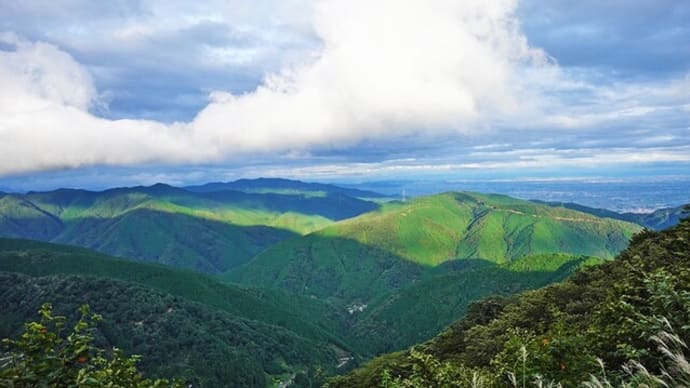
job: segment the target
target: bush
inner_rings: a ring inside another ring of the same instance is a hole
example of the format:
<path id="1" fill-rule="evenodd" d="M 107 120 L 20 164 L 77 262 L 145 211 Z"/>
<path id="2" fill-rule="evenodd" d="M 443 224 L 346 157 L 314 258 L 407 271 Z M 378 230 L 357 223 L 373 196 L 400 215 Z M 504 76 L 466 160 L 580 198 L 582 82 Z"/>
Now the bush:
<path id="1" fill-rule="evenodd" d="M 144 378 L 137 368 L 140 357 L 135 355 L 126 357 L 121 349 L 114 348 L 109 353 L 92 345 L 96 325 L 103 319 L 97 314 L 91 314 L 87 304 L 79 309 L 81 316 L 68 335 L 62 336 L 65 325 L 65 317 L 52 315 L 52 305 L 44 303 L 39 311 L 41 318 L 39 322 L 28 322 L 24 324 L 24 331 L 18 339 L 2 339 L 4 350 L 0 358 L 0 385 L 16 387 L 41 387 L 45 386 L 80 387 L 181 387 L 179 382 L 162 379 L 152 380 Z"/>

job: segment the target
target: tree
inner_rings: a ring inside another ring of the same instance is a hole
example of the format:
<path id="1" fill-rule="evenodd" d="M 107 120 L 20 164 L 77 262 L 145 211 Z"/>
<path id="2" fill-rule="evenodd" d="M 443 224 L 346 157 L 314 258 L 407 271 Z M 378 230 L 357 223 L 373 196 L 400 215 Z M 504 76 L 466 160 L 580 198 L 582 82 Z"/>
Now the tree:
<path id="1" fill-rule="evenodd" d="M 54 316 L 51 304 L 43 304 L 39 312 L 41 318 L 39 322 L 28 322 L 24 324 L 24 330 L 18 339 L 2 339 L 4 351 L 0 355 L 0 385 L 20 388 L 49 386 L 70 387 L 181 387 L 181 382 L 162 379 L 148 380 L 136 369 L 140 356 L 125 356 L 122 350 L 114 348 L 109 353 L 92 345 L 97 323 L 103 320 L 101 316 L 90 312 L 88 305 L 84 305 L 79 309 L 80 317 L 70 333 L 65 338 L 61 335 L 64 329 L 66 320 L 64 316 Z"/>

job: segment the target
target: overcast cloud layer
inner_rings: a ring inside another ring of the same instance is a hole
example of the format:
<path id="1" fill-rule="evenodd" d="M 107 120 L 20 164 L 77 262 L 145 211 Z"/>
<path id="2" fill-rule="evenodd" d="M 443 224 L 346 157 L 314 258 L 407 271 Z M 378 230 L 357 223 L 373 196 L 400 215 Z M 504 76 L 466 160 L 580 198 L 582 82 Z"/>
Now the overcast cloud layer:
<path id="1" fill-rule="evenodd" d="M 1 175 L 98 166 L 156 165 L 159 171 L 189 171 L 189 165 L 224 166 L 263 175 L 298 168 L 307 175 L 375 174 L 409 172 L 452 172 L 483 169 L 591 168 L 601 166 L 671 165 L 678 171 L 690 166 L 690 31 L 690 5 L 680 0 L 646 1 L 578 2 L 525 0 L 469 1 L 246 0 L 189 2 L 119 0 L 101 4 L 85 0 L 0 2 L 0 171 Z"/>

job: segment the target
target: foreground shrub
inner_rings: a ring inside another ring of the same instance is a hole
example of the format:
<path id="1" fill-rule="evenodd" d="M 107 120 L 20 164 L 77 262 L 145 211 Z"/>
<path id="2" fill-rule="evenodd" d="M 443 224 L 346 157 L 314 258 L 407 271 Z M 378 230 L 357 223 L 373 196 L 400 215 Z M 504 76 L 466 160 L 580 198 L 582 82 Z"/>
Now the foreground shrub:
<path id="1" fill-rule="evenodd" d="M 80 307 L 80 317 L 69 334 L 63 336 L 66 317 L 53 315 L 51 304 L 44 304 L 39 311 L 41 318 L 39 322 L 25 322 L 23 332 L 18 339 L 3 339 L 3 352 L 0 356 L 0 386 L 18 387 L 158 387 L 181 387 L 179 382 L 162 379 L 151 380 L 144 377 L 137 369 L 138 356 L 125 356 L 122 350 L 115 348 L 108 352 L 92 345 L 97 323 L 102 320 L 100 315 L 90 313 L 88 305 Z"/>

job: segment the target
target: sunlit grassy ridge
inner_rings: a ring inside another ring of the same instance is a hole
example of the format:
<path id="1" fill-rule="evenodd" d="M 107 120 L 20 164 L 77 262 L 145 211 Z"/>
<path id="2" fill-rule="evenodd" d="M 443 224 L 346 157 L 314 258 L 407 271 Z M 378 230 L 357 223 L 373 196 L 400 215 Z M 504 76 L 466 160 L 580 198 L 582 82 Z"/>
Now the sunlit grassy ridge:
<path id="1" fill-rule="evenodd" d="M 237 192 L 192 193 L 185 190 L 163 185 L 125 189 L 114 189 L 101 192 L 91 192 L 80 190 L 59 190 L 54 192 L 30 194 L 22 198 L 31 202 L 41 209 L 56 216 L 65 221 L 70 221 L 88 218 L 115 218 L 133 210 L 142 209 L 185 215 L 196 218 L 245 226 L 289 226 L 288 230 L 298 233 L 310 232 L 331 223 L 333 220 L 343 218 L 338 214 L 319 214 L 325 209 L 317 209 L 318 205 L 328 204 L 326 196 L 311 196 L 302 194 L 293 190 L 295 194 L 255 195 Z M 286 213 L 290 213 L 291 222 L 280 221 Z M 376 208 L 369 205 L 366 210 Z"/>
<path id="2" fill-rule="evenodd" d="M 625 247 L 630 236 L 641 228 L 636 225 L 560 208 L 556 208 L 502 196 L 471 193 L 445 193 L 438 195 L 417 198 L 406 203 L 392 202 L 384 205 L 379 210 L 333 224 L 315 233 L 282 241 L 262 252 L 246 264 L 230 271 L 226 278 L 244 283 L 283 289 L 295 293 L 327 300 L 338 306 L 365 306 L 363 311 L 354 313 L 352 330 L 355 346 L 366 354 L 398 349 L 429 337 L 463 315 L 470 302 L 492 294 L 509 294 L 539 287 L 563 279 L 578 267 L 597 263 L 610 258 Z"/>
<path id="3" fill-rule="evenodd" d="M 549 253 L 564 252 L 610 258 L 625 247 L 630 236 L 641 228 L 631 224 L 610 219 L 604 219 L 572 210 L 541 205 L 504 196 L 472 193 L 446 193 L 438 195 L 417 198 L 404 206 L 392 206 L 331 226 L 318 233 L 327 236 L 339 236 L 377 247 L 420 264 L 433 266 L 457 258 L 481 258 L 499 263 L 520 257 L 544 252 Z"/>
<path id="4" fill-rule="evenodd" d="M 460 259 L 479 259 L 494 263 L 508 263 L 518 258 L 543 254 L 562 253 L 610 258 L 625 247 L 631 235 L 642 228 L 636 225 L 616 220 L 600 218 L 568 209 L 547 206 L 499 195 L 485 195 L 473 193 L 446 193 L 437 195 L 417 198 L 407 203 L 391 203 L 376 211 L 336 223 L 310 235 L 288 239 L 272 246 L 259 254 L 246 264 L 230 271 L 228 278 L 245 283 L 287 289 L 294 292 L 347 302 L 365 302 L 388 291 L 401 287 L 421 278 L 430 269 L 449 261 Z"/>
<path id="5" fill-rule="evenodd" d="M 376 209 L 380 205 L 343 194 L 336 186 L 320 185 L 318 193 L 313 190 L 311 185 L 293 181 L 249 181 L 252 191 L 209 190 L 194 192 L 161 184 L 148 187 L 120 188 L 97 192 L 81 190 L 63 189 L 50 192 L 6 195 L 0 198 L 0 236 L 35 239 L 77 245 L 135 260 L 161 263 L 209 273 L 220 273 L 243 263 L 272 244 L 289 237 L 318 230 L 336 221 Z"/>

